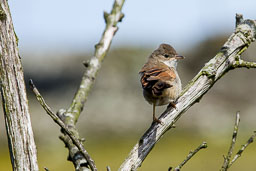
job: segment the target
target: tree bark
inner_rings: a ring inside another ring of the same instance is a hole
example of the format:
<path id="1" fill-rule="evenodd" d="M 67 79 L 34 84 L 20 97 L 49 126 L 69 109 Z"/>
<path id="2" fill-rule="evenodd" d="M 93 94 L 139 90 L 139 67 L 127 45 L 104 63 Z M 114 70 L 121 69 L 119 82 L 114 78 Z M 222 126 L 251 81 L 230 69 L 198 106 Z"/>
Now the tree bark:
<path id="1" fill-rule="evenodd" d="M 10 154 L 13 170 L 31 170 L 35 171 L 38 170 L 37 156 L 36 147 L 34 140 L 30 118 L 29 112 L 28 103 L 24 81 L 23 68 L 22 70 L 21 60 L 18 53 L 18 40 L 14 31 L 13 25 L 9 8 L 8 4 L 6 0 L 1 0 L 0 3 L 0 69 L 1 93 L 6 127 Z"/>

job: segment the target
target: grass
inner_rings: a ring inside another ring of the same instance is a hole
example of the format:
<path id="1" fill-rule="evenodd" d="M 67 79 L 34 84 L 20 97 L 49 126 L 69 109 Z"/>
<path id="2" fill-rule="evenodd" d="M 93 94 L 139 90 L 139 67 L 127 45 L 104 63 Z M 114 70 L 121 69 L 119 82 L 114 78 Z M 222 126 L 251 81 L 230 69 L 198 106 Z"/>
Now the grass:
<path id="1" fill-rule="evenodd" d="M 208 148 L 202 150 L 187 163 L 183 168 L 184 171 L 203 170 L 211 171 L 219 170 L 223 162 L 223 155 L 226 155 L 230 141 L 230 136 L 222 137 L 202 137 L 193 133 L 183 133 L 175 132 L 173 133 L 169 133 L 154 147 L 152 151 L 146 159 L 139 170 L 146 171 L 164 170 L 165 171 L 171 166 L 176 167 L 179 163 L 183 161 L 186 155 L 204 141 L 208 142 Z M 96 162 L 99 171 L 106 170 L 106 166 L 110 166 L 112 170 L 117 170 L 139 137 L 133 137 L 126 138 L 118 136 L 113 137 L 106 135 L 102 139 L 89 137 L 86 142 L 86 148 Z M 38 155 L 40 170 L 43 170 L 43 167 L 47 167 L 50 170 L 58 171 L 59 170 L 63 171 L 74 170 L 72 162 L 67 162 L 67 151 L 61 142 L 58 142 L 54 145 L 44 144 L 38 145 Z M 256 168 L 255 164 L 256 160 L 256 143 L 250 145 L 239 160 L 229 169 L 233 171 L 240 170 L 255 170 Z M 9 158 L 9 154 L 7 148 L 1 148 L 0 159 L 0 170 L 11 170 L 11 166 Z M 240 146 L 248 139 L 239 136 L 235 151 L 236 152 Z"/>

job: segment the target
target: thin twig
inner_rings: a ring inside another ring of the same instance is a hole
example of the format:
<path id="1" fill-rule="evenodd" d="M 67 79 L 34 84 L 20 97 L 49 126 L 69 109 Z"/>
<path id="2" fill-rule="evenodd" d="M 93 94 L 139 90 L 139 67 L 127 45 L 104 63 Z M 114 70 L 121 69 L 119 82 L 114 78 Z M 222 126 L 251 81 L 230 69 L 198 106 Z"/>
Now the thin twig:
<path id="1" fill-rule="evenodd" d="M 111 170 L 110 166 L 107 166 L 107 171 L 111 171 Z"/>
<path id="2" fill-rule="evenodd" d="M 232 161 L 230 162 L 228 167 L 231 167 L 234 162 L 240 157 L 241 157 L 242 154 L 245 149 L 252 143 L 253 143 L 254 139 L 256 136 L 256 131 L 254 131 L 253 135 L 249 138 L 245 144 L 241 146 L 241 147 L 234 157 Z"/>
<path id="3" fill-rule="evenodd" d="M 183 162 L 174 169 L 174 171 L 180 171 L 180 170 L 193 156 L 202 149 L 203 149 L 207 148 L 207 144 L 208 143 L 204 142 L 193 151 L 189 152 L 188 156 L 187 156 Z"/>
<path id="4" fill-rule="evenodd" d="M 225 155 L 224 158 L 224 162 L 222 166 L 221 171 L 226 171 L 229 167 L 231 156 L 233 152 L 237 137 L 238 130 L 240 119 L 240 115 L 238 111 L 236 114 L 236 117 L 235 124 L 232 136 L 232 140 L 230 145 L 229 150 L 226 157 Z"/>
<path id="5" fill-rule="evenodd" d="M 38 101 L 44 109 L 49 116 L 54 120 L 54 122 L 58 124 L 71 139 L 73 143 L 74 143 L 84 156 L 88 162 L 89 166 L 90 166 L 91 170 L 96 171 L 97 169 L 95 165 L 93 160 L 91 158 L 88 153 L 84 148 L 82 143 L 70 132 L 68 128 L 62 121 L 51 109 L 47 104 L 42 96 L 34 84 L 31 78 L 29 81 L 29 83 L 30 87 L 33 92 L 35 95 Z"/>
<path id="6" fill-rule="evenodd" d="M 51 171 L 46 167 L 44 167 L 44 170 L 47 171 Z"/>

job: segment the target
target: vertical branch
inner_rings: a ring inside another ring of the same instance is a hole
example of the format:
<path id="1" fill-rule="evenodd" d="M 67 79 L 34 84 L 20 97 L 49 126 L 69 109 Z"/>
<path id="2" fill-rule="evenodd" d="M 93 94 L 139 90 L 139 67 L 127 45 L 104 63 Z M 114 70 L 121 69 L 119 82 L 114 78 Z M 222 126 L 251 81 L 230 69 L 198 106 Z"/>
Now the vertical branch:
<path id="1" fill-rule="evenodd" d="M 101 66 L 101 64 L 109 49 L 113 38 L 117 30 L 118 30 L 117 23 L 121 21 L 124 16 L 124 15 L 121 11 L 125 0 L 115 0 L 113 7 L 110 14 L 106 12 L 104 12 L 104 17 L 106 25 L 105 29 L 101 38 L 101 39 L 98 44 L 95 45 L 95 49 L 94 56 L 88 61 L 83 63 L 85 64 L 86 70 L 82 78 L 79 88 L 76 93 L 70 106 L 67 111 L 68 115 L 65 116 L 69 123 L 76 124 L 78 118 L 83 108 L 93 84 L 97 74 Z"/>
<path id="2" fill-rule="evenodd" d="M 14 31 L 13 25 L 9 8 L 8 4 L 6 0 L 2 0 L 0 3 L 0 73 L 1 89 L 1 93 L 3 104 L 4 114 L 7 133 L 10 156 L 12 164 L 13 170 L 31 170 L 35 171 L 38 170 L 37 158 L 37 154 L 32 129 L 29 112 L 28 103 L 24 81 L 23 71 L 22 69 L 21 60 L 18 53 L 17 41 L 18 41 Z"/>
<path id="3" fill-rule="evenodd" d="M 97 45 L 95 45 L 95 49 L 94 56 L 88 61 L 84 62 L 84 66 L 87 68 L 83 75 L 81 82 L 77 91 L 73 99 L 71 104 L 67 110 L 61 108 L 57 113 L 59 118 L 67 125 L 69 129 L 76 138 L 81 139 L 77 130 L 75 126 L 78 119 L 86 101 L 89 93 L 92 87 L 97 74 L 106 55 L 110 47 L 113 38 L 115 34 L 118 29 L 117 25 L 122 19 L 125 15 L 121 12 L 125 0 L 115 0 L 112 9 L 110 13 L 104 12 L 104 17 L 106 26 L 102 35 L 101 39 Z M 88 170 L 88 161 L 84 157 L 76 146 L 75 146 L 67 135 L 61 135 L 60 138 L 64 143 L 67 148 L 69 149 L 69 153 L 68 160 L 72 161 L 77 171 L 78 170 Z"/>
<path id="4" fill-rule="evenodd" d="M 221 171 L 226 171 L 229 167 L 230 160 L 233 152 L 236 141 L 238 130 L 240 119 L 240 115 L 238 111 L 236 114 L 236 119 L 234 129 L 233 131 L 231 144 L 229 150 L 226 157 L 225 155 L 224 157 L 224 161 L 223 165 L 221 169 Z"/>

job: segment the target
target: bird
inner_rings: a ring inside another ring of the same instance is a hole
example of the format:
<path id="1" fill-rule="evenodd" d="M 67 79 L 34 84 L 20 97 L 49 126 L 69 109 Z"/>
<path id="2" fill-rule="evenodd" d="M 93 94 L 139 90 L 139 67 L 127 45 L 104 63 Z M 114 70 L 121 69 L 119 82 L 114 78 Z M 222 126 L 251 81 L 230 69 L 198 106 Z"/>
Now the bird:
<path id="1" fill-rule="evenodd" d="M 153 105 L 153 122 L 162 123 L 155 115 L 155 107 L 169 104 L 168 107 L 171 106 L 176 109 L 175 102 L 182 90 L 182 86 L 180 78 L 177 71 L 177 64 L 179 59 L 184 59 L 183 55 L 178 55 L 174 48 L 171 45 L 162 43 L 149 57 L 147 61 L 139 72 L 140 76 L 141 76 L 140 80 L 143 91 L 143 95 L 145 99 L 148 103 Z"/>

